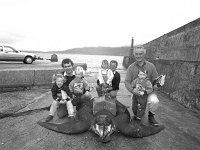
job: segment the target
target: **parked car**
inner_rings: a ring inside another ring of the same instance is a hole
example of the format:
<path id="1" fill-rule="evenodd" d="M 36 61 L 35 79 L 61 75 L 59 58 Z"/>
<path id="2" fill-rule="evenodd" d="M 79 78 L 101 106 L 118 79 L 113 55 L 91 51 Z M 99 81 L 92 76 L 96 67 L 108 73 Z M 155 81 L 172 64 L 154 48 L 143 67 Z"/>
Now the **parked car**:
<path id="1" fill-rule="evenodd" d="M 0 46 L 0 61 L 21 61 L 25 63 L 26 64 L 32 64 L 32 62 L 36 60 L 36 55 L 32 53 L 24 52 L 20 52 L 22 51 L 17 50 L 14 48 L 10 46 Z"/>

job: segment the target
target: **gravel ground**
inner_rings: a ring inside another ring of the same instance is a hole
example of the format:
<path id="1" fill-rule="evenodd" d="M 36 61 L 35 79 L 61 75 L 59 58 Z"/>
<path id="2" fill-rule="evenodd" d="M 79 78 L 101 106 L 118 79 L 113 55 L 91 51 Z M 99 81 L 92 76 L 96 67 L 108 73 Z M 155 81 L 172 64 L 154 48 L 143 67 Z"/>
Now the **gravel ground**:
<path id="1" fill-rule="evenodd" d="M 141 138 L 136 138 L 126 137 L 119 133 L 114 133 L 111 137 L 112 141 L 106 144 L 99 142 L 97 137 L 93 132 L 89 131 L 81 134 L 73 135 L 68 135 L 54 132 L 42 127 L 37 124 L 37 121 L 48 116 L 48 108 L 52 101 L 50 89 L 36 89 L 38 88 L 30 90 L 9 92 L 0 93 L 0 129 L 1 127 L 0 136 L 0 150 L 95 150 L 134 150 L 146 149 L 150 150 L 177 149 L 186 150 L 190 149 L 195 150 L 200 150 L 200 119 L 199 115 L 192 112 L 178 103 L 169 99 L 166 95 L 159 93 L 160 105 L 157 112 L 156 118 L 160 123 L 165 125 L 166 128 L 158 134 L 149 137 Z M 127 106 L 131 106 L 130 93 L 125 88 L 123 83 L 121 83 L 118 99 Z M 97 94 L 93 90 L 92 95 L 94 96 Z M 94 86 L 94 82 L 89 83 Z M 145 119 L 147 119 L 145 115 Z"/>

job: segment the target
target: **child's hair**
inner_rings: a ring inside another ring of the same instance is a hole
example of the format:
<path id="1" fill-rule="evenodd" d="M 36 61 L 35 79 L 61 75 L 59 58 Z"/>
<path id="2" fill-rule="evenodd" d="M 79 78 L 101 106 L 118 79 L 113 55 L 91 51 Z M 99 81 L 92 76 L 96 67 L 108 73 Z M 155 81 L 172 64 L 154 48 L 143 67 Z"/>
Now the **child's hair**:
<path id="1" fill-rule="evenodd" d="M 64 76 L 65 75 L 59 74 L 53 74 L 52 79 L 52 83 L 55 83 L 58 78 L 61 78 L 63 81 L 64 83 L 66 80 Z"/>
<path id="2" fill-rule="evenodd" d="M 143 69 L 141 70 L 139 70 L 138 74 L 141 72 L 145 74 L 147 74 L 147 71 Z"/>
<path id="3" fill-rule="evenodd" d="M 103 65 L 103 64 L 107 64 L 105 65 L 109 66 L 109 64 L 108 60 L 104 59 L 105 60 L 102 60 L 101 68 Z"/>
<path id="4" fill-rule="evenodd" d="M 149 79 L 147 77 L 148 75 L 146 70 L 142 69 L 143 70 L 139 70 L 138 74 L 138 78 L 140 73 L 140 72 L 144 74 L 145 74 L 146 77 L 144 78 Z"/>
<path id="5" fill-rule="evenodd" d="M 84 67 L 78 66 L 76 67 L 75 68 L 75 76 L 76 74 L 80 74 L 84 75 L 85 73 L 84 69 L 82 68 Z"/>

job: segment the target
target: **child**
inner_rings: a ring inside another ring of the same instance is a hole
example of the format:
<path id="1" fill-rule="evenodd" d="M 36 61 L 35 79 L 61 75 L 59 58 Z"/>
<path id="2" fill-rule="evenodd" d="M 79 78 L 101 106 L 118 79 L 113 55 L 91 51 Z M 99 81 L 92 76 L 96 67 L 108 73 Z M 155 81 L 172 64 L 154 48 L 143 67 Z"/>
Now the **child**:
<path id="1" fill-rule="evenodd" d="M 132 86 L 134 88 L 138 91 L 139 95 L 132 95 L 134 96 L 133 105 L 133 111 L 135 118 L 135 119 L 140 120 L 141 120 L 145 113 L 146 106 L 147 102 L 147 96 L 151 93 L 153 92 L 153 87 L 151 83 L 148 79 L 147 76 L 147 72 L 145 71 L 139 70 L 138 76 L 139 77 L 134 80 L 133 79 Z"/>
<path id="2" fill-rule="evenodd" d="M 77 66 L 75 69 L 75 78 L 70 82 L 69 87 L 70 92 L 73 93 L 73 105 L 75 105 L 77 109 L 78 110 L 81 106 L 81 100 L 87 99 L 91 99 L 91 96 L 89 90 L 90 92 L 90 88 L 88 84 L 84 78 L 84 73 L 85 73 L 84 69 L 80 66 Z"/>
<path id="3" fill-rule="evenodd" d="M 65 83 L 65 79 L 63 75 L 61 74 L 57 74 L 53 76 L 53 85 L 51 89 L 53 99 L 54 99 L 51 105 L 49 115 L 46 119 L 45 121 L 47 122 L 53 119 L 53 117 L 59 105 L 59 103 L 66 103 L 66 101 L 70 101 L 72 96 L 72 95 Z"/>
<path id="4" fill-rule="evenodd" d="M 103 96 L 104 92 L 106 92 L 106 89 L 108 89 L 112 87 L 112 80 L 114 76 L 114 75 L 111 69 L 109 69 L 109 62 L 107 60 L 103 60 L 101 66 L 101 68 L 98 73 L 98 77 L 96 90 L 99 97 L 102 96 Z"/>

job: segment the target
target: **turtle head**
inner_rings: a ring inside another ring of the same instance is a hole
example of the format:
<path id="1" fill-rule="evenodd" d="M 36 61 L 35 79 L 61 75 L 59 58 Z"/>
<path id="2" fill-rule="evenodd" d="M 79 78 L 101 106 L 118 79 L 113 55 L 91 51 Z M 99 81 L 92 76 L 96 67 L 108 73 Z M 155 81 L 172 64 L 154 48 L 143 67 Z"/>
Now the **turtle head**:
<path id="1" fill-rule="evenodd" d="M 106 143 L 104 142 L 109 142 L 111 140 L 110 135 L 114 132 L 115 128 L 115 126 L 113 120 L 107 115 L 100 115 L 96 116 L 96 117 L 92 125 L 92 129 L 98 136 L 99 134 L 100 140 L 100 141 Z"/>

